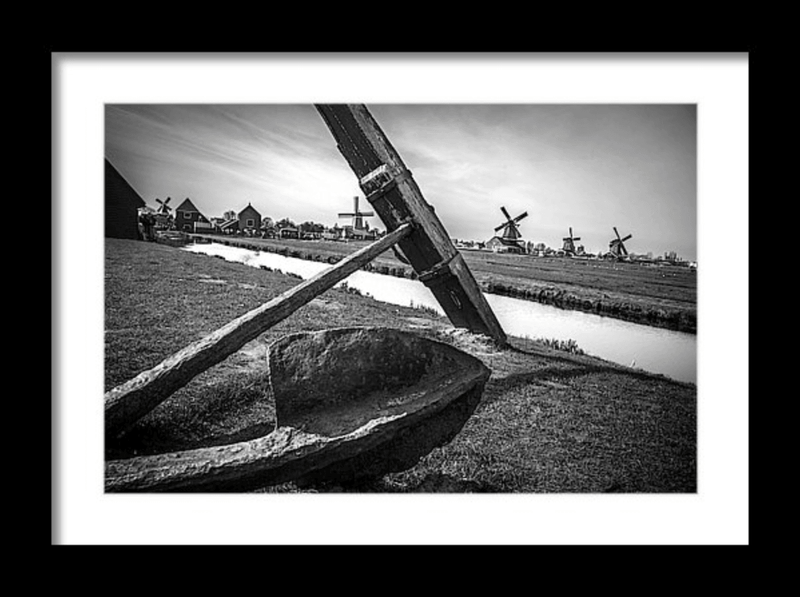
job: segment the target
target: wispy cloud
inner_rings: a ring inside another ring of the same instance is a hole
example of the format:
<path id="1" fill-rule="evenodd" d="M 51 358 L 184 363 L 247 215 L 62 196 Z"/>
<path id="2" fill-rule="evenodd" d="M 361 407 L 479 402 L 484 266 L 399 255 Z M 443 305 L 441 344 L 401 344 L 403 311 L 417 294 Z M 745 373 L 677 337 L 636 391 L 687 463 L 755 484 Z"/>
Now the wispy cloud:
<path id="1" fill-rule="evenodd" d="M 427 200 L 433 204 L 449 232 L 456 237 L 488 239 L 502 219 L 501 205 L 513 213 L 530 212 L 522 227 L 527 238 L 557 246 L 570 226 L 580 229 L 588 247 L 605 247 L 614 225 L 633 231 L 642 248 L 657 252 L 678 247 L 687 252 L 696 251 L 696 112 L 694 106 L 578 105 L 455 105 L 376 105 L 369 108 L 411 170 Z M 331 223 L 361 190 L 313 105 L 117 105 L 107 107 L 107 153 L 148 202 L 165 195 L 188 196 L 211 215 L 240 209 L 249 201 L 266 215 Z"/>

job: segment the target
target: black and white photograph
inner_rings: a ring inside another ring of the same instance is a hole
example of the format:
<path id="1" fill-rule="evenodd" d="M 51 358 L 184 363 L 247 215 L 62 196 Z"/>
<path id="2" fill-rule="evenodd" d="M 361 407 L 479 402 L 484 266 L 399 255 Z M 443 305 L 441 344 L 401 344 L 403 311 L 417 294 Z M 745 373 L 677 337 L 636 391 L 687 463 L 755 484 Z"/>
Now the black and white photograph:
<path id="1" fill-rule="evenodd" d="M 169 97 L 108 94 L 90 117 L 102 134 L 91 168 L 102 175 L 100 231 L 102 286 L 101 396 L 91 396 L 101 451 L 87 475 L 99 500 L 231 500 L 259 500 L 265 510 L 288 501 L 390 499 L 401 507 L 415 500 L 547 499 L 624 500 L 633 513 L 649 498 L 696 500 L 701 496 L 702 367 L 697 344 L 705 323 L 697 292 L 707 267 L 700 228 L 703 187 L 700 147 L 705 106 L 690 94 L 633 100 L 564 96 L 562 101 L 536 97 L 411 99 L 328 94 L 301 101 L 280 95 L 259 102 L 249 90 L 239 102 L 220 94 Z"/>
<path id="2" fill-rule="evenodd" d="M 106 482 L 108 491 L 254 491 L 696 492 L 696 479 L 696 105 L 267 105 L 111 105 L 106 106 Z"/>

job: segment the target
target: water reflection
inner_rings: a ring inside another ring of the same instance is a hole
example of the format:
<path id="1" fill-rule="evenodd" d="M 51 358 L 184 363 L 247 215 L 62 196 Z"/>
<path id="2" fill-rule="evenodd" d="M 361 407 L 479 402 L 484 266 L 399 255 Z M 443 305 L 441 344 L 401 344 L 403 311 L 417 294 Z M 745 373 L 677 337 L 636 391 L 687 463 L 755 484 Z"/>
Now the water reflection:
<path id="1" fill-rule="evenodd" d="M 663 374 L 678 380 L 696 383 L 697 373 L 697 351 L 695 335 L 641 325 L 578 311 L 565 310 L 533 302 L 502 296 L 487 294 L 486 298 L 507 334 L 519 337 L 573 340 L 587 353 L 617 363 Z M 358 270 L 341 283 L 356 288 L 380 301 L 407 306 L 427 306 L 443 313 L 437 301 L 426 287 L 417 281 Z M 309 261 L 215 243 L 188 245 L 185 250 L 215 256 L 257 267 L 264 266 L 308 278 L 331 266 L 326 263 Z"/>

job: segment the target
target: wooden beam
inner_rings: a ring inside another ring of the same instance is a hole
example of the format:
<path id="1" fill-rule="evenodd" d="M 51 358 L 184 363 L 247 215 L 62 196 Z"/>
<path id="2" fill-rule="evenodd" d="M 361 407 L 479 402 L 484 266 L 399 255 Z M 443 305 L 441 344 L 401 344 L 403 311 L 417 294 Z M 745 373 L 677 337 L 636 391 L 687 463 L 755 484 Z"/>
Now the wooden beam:
<path id="1" fill-rule="evenodd" d="M 223 360 L 310 301 L 348 276 L 413 232 L 415 226 L 406 222 L 382 238 L 261 306 L 243 315 L 166 359 L 158 365 L 106 393 L 104 398 L 106 436 L 112 437 L 120 434 L 197 375 Z"/>
<path id="2" fill-rule="evenodd" d="M 362 191 L 389 230 L 395 229 L 404 222 L 412 221 L 417 224 L 415 231 L 397 244 L 423 282 L 428 286 L 453 324 L 490 337 L 501 346 L 506 343 L 506 336 L 473 276 L 432 207 L 425 199 L 399 155 L 366 107 L 359 104 L 321 104 L 316 107 L 335 139 L 340 151 L 358 178 Z"/>

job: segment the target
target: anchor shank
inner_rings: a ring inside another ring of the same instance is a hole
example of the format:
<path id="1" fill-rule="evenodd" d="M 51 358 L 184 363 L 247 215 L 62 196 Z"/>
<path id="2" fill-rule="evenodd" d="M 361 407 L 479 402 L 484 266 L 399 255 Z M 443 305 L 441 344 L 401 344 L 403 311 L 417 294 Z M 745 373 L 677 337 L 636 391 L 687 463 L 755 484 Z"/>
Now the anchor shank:
<path id="1" fill-rule="evenodd" d="M 430 289 L 454 326 L 468 329 L 472 332 L 487 335 L 502 347 L 506 342 L 506 336 L 476 281 L 431 205 L 426 202 L 419 188 L 397 152 L 365 106 L 360 104 L 323 104 L 316 107 L 336 141 L 341 153 L 359 180 L 359 184 L 366 197 L 389 231 L 396 228 L 401 222 L 411 220 L 417 224 L 414 233 L 399 242 L 399 247 L 418 275 Z"/>

